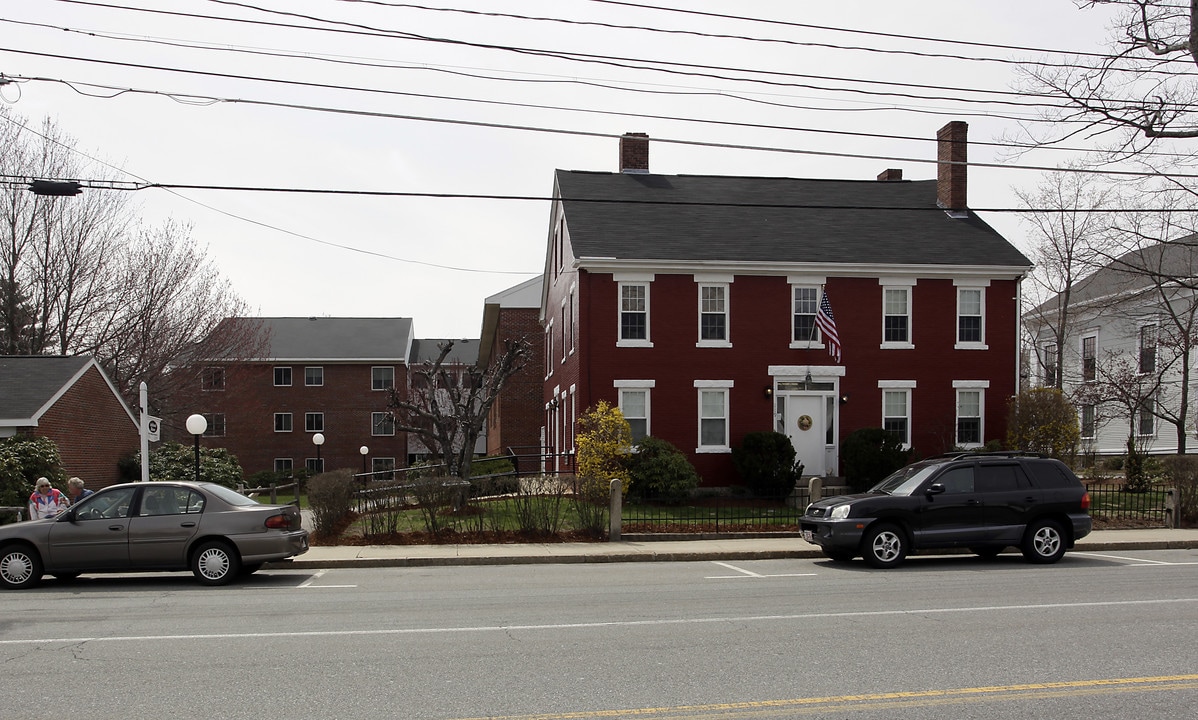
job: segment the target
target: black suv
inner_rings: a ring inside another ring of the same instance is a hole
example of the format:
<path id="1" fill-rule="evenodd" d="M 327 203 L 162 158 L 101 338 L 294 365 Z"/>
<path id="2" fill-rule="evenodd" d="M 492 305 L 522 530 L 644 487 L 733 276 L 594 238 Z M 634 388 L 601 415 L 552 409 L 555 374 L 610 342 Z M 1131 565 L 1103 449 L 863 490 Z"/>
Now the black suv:
<path id="1" fill-rule="evenodd" d="M 914 463 L 892 474 L 865 493 L 823 499 L 808 505 L 800 525 L 806 541 L 819 545 L 827 557 L 843 562 L 860 555 L 871 567 L 888 568 L 898 566 L 912 550 L 964 547 L 983 557 L 993 557 L 1010 545 L 1019 547 L 1027 560 L 1038 563 L 1056 563 L 1077 540 L 1090 533 L 1089 495 L 1077 477 L 1062 462 L 1042 456 L 1013 453 L 951 454 Z"/>

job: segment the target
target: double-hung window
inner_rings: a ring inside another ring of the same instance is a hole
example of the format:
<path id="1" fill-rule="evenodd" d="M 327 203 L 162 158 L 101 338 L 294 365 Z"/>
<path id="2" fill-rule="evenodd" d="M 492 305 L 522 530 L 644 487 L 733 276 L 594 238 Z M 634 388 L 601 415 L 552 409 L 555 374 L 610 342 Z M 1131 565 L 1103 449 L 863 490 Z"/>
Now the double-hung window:
<path id="1" fill-rule="evenodd" d="M 312 433 L 320 433 L 324 432 L 324 412 L 309 412 L 305 414 L 305 431 Z"/>
<path id="2" fill-rule="evenodd" d="M 882 297 L 882 349 L 909 349 L 914 347 L 912 332 L 911 301 L 912 288 L 908 285 L 899 285 L 892 281 L 883 280 Z"/>
<path id="3" fill-rule="evenodd" d="M 618 400 L 620 410 L 631 429 L 632 439 L 635 444 L 650 433 L 650 392 L 656 382 L 652 380 L 616 380 L 614 384 L 618 392 Z"/>
<path id="4" fill-rule="evenodd" d="M 1081 346 L 1082 380 L 1085 382 L 1091 382 L 1096 380 L 1097 374 L 1097 335 L 1089 335 L 1083 337 L 1081 341 Z"/>
<path id="5" fill-rule="evenodd" d="M 225 369 L 222 367 L 205 367 L 201 374 L 201 389 L 204 391 L 225 391 Z"/>
<path id="6" fill-rule="evenodd" d="M 387 412 L 373 412 L 371 418 L 371 432 L 372 436 L 391 436 L 395 435 L 395 426 L 393 416 Z"/>
<path id="7" fill-rule="evenodd" d="M 698 287 L 698 347 L 730 347 L 729 320 L 729 282 L 705 282 L 700 280 Z"/>
<path id="8" fill-rule="evenodd" d="M 1095 406 L 1091 404 L 1081 406 L 1081 417 L 1080 421 L 1081 431 L 1081 437 L 1084 439 L 1094 439 L 1096 431 L 1096 417 Z"/>
<path id="9" fill-rule="evenodd" d="M 204 437 L 223 437 L 226 433 L 226 417 L 224 413 L 204 413 L 203 416 L 207 422 L 207 427 L 204 433 Z"/>
<path id="10" fill-rule="evenodd" d="M 1139 374 L 1151 374 L 1156 372 L 1157 342 L 1157 325 L 1145 325 L 1140 328 L 1139 337 Z"/>
<path id="11" fill-rule="evenodd" d="M 957 316 L 956 349 L 986 349 L 984 320 L 985 310 L 985 288 L 967 284 L 968 281 L 957 281 Z"/>
<path id="12" fill-rule="evenodd" d="M 694 384 L 698 391 L 698 420 L 699 428 L 697 453 L 723 453 L 730 452 L 729 435 L 730 416 L 729 405 L 730 390 L 733 386 L 732 381 L 712 380 L 695 380 Z"/>
<path id="13" fill-rule="evenodd" d="M 293 417 L 291 412 L 281 412 L 279 413 L 274 413 L 274 432 L 292 432 L 293 428 Z"/>
<path id="14" fill-rule="evenodd" d="M 292 368 L 289 366 L 276 366 L 274 369 L 274 385 L 281 387 L 292 386 Z"/>
<path id="15" fill-rule="evenodd" d="M 989 385 L 989 381 L 954 381 L 953 386 L 956 392 L 956 434 L 955 443 L 958 447 L 967 448 L 981 447 L 984 442 L 984 391 Z"/>
<path id="16" fill-rule="evenodd" d="M 289 477 L 293 471 L 293 458 L 274 458 L 274 471 L 284 477 Z"/>
<path id="17" fill-rule="evenodd" d="M 1141 401 L 1138 411 L 1137 433 L 1139 436 L 1148 437 L 1154 436 L 1156 432 L 1155 421 L 1156 417 L 1154 413 L 1156 402 L 1155 396 L 1151 396 Z"/>
<path id="18" fill-rule="evenodd" d="M 792 286 L 792 345 L 797 344 L 804 346 L 821 341 L 816 322 L 820 292 L 818 287 L 798 286 Z"/>
<path id="19" fill-rule="evenodd" d="M 1055 343 L 1051 343 L 1044 346 L 1042 355 L 1043 359 L 1043 385 L 1046 387 L 1055 387 L 1057 383 L 1058 357 L 1058 347 Z"/>
<path id="20" fill-rule="evenodd" d="M 652 347 L 650 331 L 650 288 L 652 276 L 640 275 L 617 276 L 618 296 L 618 336 L 617 345 L 623 347 Z"/>
<path id="21" fill-rule="evenodd" d="M 904 446 L 909 447 L 911 440 L 911 394 L 916 385 L 914 381 L 888 381 L 884 380 L 877 383 L 882 391 L 882 428 L 897 436 Z"/>

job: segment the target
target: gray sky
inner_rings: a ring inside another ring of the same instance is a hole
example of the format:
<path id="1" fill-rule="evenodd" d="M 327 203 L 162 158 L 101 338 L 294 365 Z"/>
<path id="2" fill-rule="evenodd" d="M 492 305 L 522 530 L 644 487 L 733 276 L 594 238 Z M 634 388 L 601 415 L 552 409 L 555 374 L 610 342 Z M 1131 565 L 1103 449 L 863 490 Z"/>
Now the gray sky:
<path id="1" fill-rule="evenodd" d="M 434 4 L 474 13 L 437 11 L 398 1 L 304 0 L 95 0 L 9 0 L 0 11 L 0 74 L 31 80 L 0 88 L 4 101 L 33 122 L 50 115 L 88 153 L 124 171 L 114 176 L 166 184 L 549 197 L 554 169 L 617 171 L 617 136 L 638 131 L 664 141 L 651 146 L 651 171 L 662 173 L 872 179 L 886 167 L 902 168 L 906 179 L 935 178 L 935 164 L 883 158 L 935 159 L 934 132 L 951 119 L 968 121 L 972 142 L 994 142 L 1037 116 L 1029 98 L 1011 94 L 1016 66 L 1000 62 L 873 52 L 866 48 L 1001 59 L 1047 57 L 1032 51 L 922 41 L 914 37 L 1073 51 L 1099 51 L 1106 41 L 1109 10 L 1081 11 L 1068 0 L 749 1 L 647 0 L 626 4 L 588 0 L 446 0 Z M 145 218 L 153 224 L 169 217 L 194 225 L 194 236 L 257 313 L 275 316 L 412 316 L 418 337 L 478 337 L 483 299 L 541 272 L 550 206 L 544 200 L 355 196 L 237 191 L 148 189 L 136 193 Z M 979 167 L 970 169 L 969 203 L 976 208 L 1015 207 L 1014 186 L 1034 187 L 1037 171 Z M 970 162 L 1053 166 L 1068 159 L 1068 153 L 1041 151 L 1014 158 L 1000 148 L 974 145 Z M 982 214 L 1021 249 L 1026 231 L 1013 214 Z M 841 32 L 795 24 L 912 36 L 904 38 Z M 883 139 L 809 130 L 880 134 Z M 695 11 L 778 21 L 753 22 Z M 668 61 L 669 73 L 644 68 Z M 686 8 L 682 14 L 642 6 Z"/>

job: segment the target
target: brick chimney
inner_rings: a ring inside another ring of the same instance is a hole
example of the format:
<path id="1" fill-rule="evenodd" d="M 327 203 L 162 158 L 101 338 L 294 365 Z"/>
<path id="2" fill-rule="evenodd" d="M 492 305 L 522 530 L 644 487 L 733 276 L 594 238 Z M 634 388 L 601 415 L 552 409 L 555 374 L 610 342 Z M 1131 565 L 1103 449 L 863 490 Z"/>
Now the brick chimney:
<path id="1" fill-rule="evenodd" d="M 967 123 L 960 121 L 951 121 L 937 132 L 938 150 L 938 172 L 937 185 L 938 205 L 944 209 L 963 211 L 967 208 Z"/>
<path id="2" fill-rule="evenodd" d="M 620 140 L 620 172 L 625 173 L 649 173 L 649 136 L 645 133 L 625 133 Z"/>
<path id="3" fill-rule="evenodd" d="M 895 169 L 891 168 L 884 171 L 877 176 L 877 180 L 882 182 L 897 181 L 902 181 L 902 169 Z"/>

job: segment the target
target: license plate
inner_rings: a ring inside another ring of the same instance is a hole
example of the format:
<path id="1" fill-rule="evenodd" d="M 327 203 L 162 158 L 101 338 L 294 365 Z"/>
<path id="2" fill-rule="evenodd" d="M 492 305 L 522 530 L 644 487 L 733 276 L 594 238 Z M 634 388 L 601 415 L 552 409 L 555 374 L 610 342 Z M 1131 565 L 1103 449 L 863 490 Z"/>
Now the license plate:
<path id="1" fill-rule="evenodd" d="M 804 540 L 810 543 L 814 543 L 813 536 L 813 532 L 810 530 L 803 530 L 802 535 Z"/>

